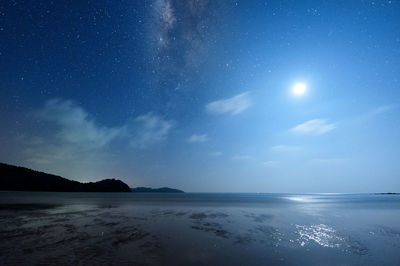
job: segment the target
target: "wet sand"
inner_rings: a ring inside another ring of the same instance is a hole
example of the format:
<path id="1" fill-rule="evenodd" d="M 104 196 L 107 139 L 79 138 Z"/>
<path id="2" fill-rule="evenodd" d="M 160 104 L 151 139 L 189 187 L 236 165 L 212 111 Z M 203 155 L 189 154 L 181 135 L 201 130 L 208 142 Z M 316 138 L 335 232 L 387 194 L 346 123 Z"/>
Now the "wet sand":
<path id="1" fill-rule="evenodd" d="M 285 204 L 264 206 L 242 205 L 233 203 L 210 205 L 204 204 L 168 204 L 159 202 L 133 201 L 128 204 L 100 203 L 91 201 L 85 204 L 79 201 L 72 204 L 16 203 L 0 203 L 0 265 L 180 265 L 353 265 L 373 265 L 379 263 L 394 265 L 400 261 L 400 236 L 398 228 L 378 223 L 372 219 L 368 222 L 357 226 L 357 221 L 351 215 L 351 211 L 335 211 L 343 217 L 328 216 L 332 208 L 318 206 Z M 358 210 L 359 214 L 370 216 L 365 210 Z M 392 214 L 398 215 L 398 209 L 391 209 Z"/>

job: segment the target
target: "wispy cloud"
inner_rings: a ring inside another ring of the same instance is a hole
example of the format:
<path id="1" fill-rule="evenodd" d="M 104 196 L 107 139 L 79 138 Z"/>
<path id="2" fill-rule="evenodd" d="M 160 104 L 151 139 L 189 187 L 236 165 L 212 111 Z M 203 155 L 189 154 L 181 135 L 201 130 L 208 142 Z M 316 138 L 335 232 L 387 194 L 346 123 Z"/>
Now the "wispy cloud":
<path id="1" fill-rule="evenodd" d="M 56 136 L 61 142 L 85 146 L 88 148 L 97 148 L 102 147 L 117 137 L 122 130 L 118 128 L 112 128 L 99 126 L 88 114 L 85 110 L 75 104 L 71 101 L 58 99 L 53 99 L 48 101 L 47 101 L 44 107 L 36 112 L 36 116 L 43 121 L 49 122 L 55 125 L 58 129 Z"/>
<path id="2" fill-rule="evenodd" d="M 77 169 L 79 166 L 86 169 L 91 168 L 101 167 L 103 162 L 108 161 L 112 157 L 111 148 L 112 142 L 117 140 L 128 143 L 133 147 L 138 148 L 144 148 L 164 140 L 172 127 L 172 122 L 164 119 L 156 115 L 149 113 L 130 120 L 121 126 L 113 127 L 105 126 L 101 125 L 81 107 L 72 101 L 60 99 L 53 99 L 46 102 L 43 107 L 33 113 L 34 117 L 45 125 L 49 129 L 44 132 L 45 135 L 27 136 L 24 140 L 26 143 L 26 148 L 23 153 L 27 156 L 26 161 L 33 167 L 51 166 L 54 168 L 64 169 L 66 168 Z"/>
<path id="3" fill-rule="evenodd" d="M 222 152 L 218 151 L 213 152 L 209 153 L 209 156 L 217 157 L 222 155 Z"/>
<path id="4" fill-rule="evenodd" d="M 173 126 L 173 122 L 165 120 L 161 117 L 158 116 L 151 113 L 140 116 L 133 120 L 129 124 L 124 127 L 124 136 L 126 136 L 130 139 L 130 143 L 132 147 L 145 148 L 149 146 L 162 141 L 166 139 L 166 137 Z"/>
<path id="5" fill-rule="evenodd" d="M 236 155 L 232 157 L 232 159 L 237 160 L 249 160 L 253 159 L 253 157 L 249 155 Z"/>
<path id="6" fill-rule="evenodd" d="M 210 103 L 206 105 L 206 110 L 208 113 L 215 114 L 228 114 L 235 115 L 240 113 L 244 111 L 249 108 L 252 104 L 252 102 L 247 91 L 243 93 L 227 99 L 218 100 Z"/>
<path id="7" fill-rule="evenodd" d="M 303 148 L 299 146 L 287 145 L 275 145 L 270 148 L 271 151 L 278 152 L 293 152 L 298 151 L 302 149 Z"/>
<path id="8" fill-rule="evenodd" d="M 261 165 L 266 166 L 273 166 L 278 164 L 280 162 L 276 161 L 264 161 L 266 162 L 261 162 Z"/>
<path id="9" fill-rule="evenodd" d="M 200 143 L 207 142 L 209 139 L 207 135 L 205 134 L 199 135 L 193 134 L 195 135 L 190 136 L 187 141 L 190 143 Z"/>
<path id="10" fill-rule="evenodd" d="M 397 107 L 396 105 L 384 105 L 380 106 L 376 108 L 370 112 L 370 115 L 376 115 L 384 113 L 393 109 Z"/>
<path id="11" fill-rule="evenodd" d="M 298 125 L 292 128 L 291 131 L 302 134 L 315 135 L 321 135 L 326 133 L 338 127 L 337 126 L 337 125 L 333 123 L 328 123 L 326 119 L 313 119 Z"/>
<path id="12" fill-rule="evenodd" d="M 350 161 L 350 158 L 315 158 L 311 160 L 310 159 L 309 163 L 314 164 L 338 164 L 345 163 Z"/>
<path id="13" fill-rule="evenodd" d="M 132 146 L 143 148 L 153 144 L 164 140 L 172 127 L 172 121 L 168 121 L 159 116 L 149 113 L 130 120 L 126 124 L 119 127 L 110 127 L 102 126 L 95 122 L 85 110 L 71 101 L 59 99 L 53 99 L 46 102 L 44 107 L 36 112 L 36 116 L 43 121 L 49 122 L 56 126 L 56 137 L 62 142 L 85 146 L 88 148 L 101 148 L 117 138 L 128 139 Z"/>

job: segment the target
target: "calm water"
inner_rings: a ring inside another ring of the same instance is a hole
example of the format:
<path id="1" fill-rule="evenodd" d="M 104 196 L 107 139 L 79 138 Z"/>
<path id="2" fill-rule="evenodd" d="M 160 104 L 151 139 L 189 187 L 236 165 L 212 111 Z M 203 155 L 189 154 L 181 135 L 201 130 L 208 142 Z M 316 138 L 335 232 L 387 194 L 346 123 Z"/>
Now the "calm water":
<path id="1" fill-rule="evenodd" d="M 245 265 L 400 265 L 400 195 L 343 194 L 156 194 L 110 193 L 54 193 L 32 192 L 0 192 L 0 265 L 56 265 Z"/>

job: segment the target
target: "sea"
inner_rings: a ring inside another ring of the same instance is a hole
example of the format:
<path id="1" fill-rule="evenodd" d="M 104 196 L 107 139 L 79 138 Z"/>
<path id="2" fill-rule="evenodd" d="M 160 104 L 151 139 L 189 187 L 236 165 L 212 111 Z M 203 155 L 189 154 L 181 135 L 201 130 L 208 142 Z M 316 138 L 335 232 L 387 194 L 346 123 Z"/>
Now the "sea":
<path id="1" fill-rule="evenodd" d="M 247 265 L 400 265 L 400 195 L 376 194 L 295 194 L 191 193 L 164 194 L 160 193 L 73 193 L 51 192 L 10 192 L 0 192 L 0 265 Z"/>

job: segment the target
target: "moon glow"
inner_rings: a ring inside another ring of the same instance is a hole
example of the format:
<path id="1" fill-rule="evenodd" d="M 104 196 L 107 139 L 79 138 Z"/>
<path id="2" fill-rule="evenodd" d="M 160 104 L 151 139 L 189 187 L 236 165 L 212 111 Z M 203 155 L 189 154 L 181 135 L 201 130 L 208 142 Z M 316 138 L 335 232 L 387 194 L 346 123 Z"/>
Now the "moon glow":
<path id="1" fill-rule="evenodd" d="M 298 83 L 294 84 L 294 85 L 292 89 L 293 94 L 297 95 L 301 95 L 305 93 L 307 88 L 306 84 L 302 83 Z"/>

